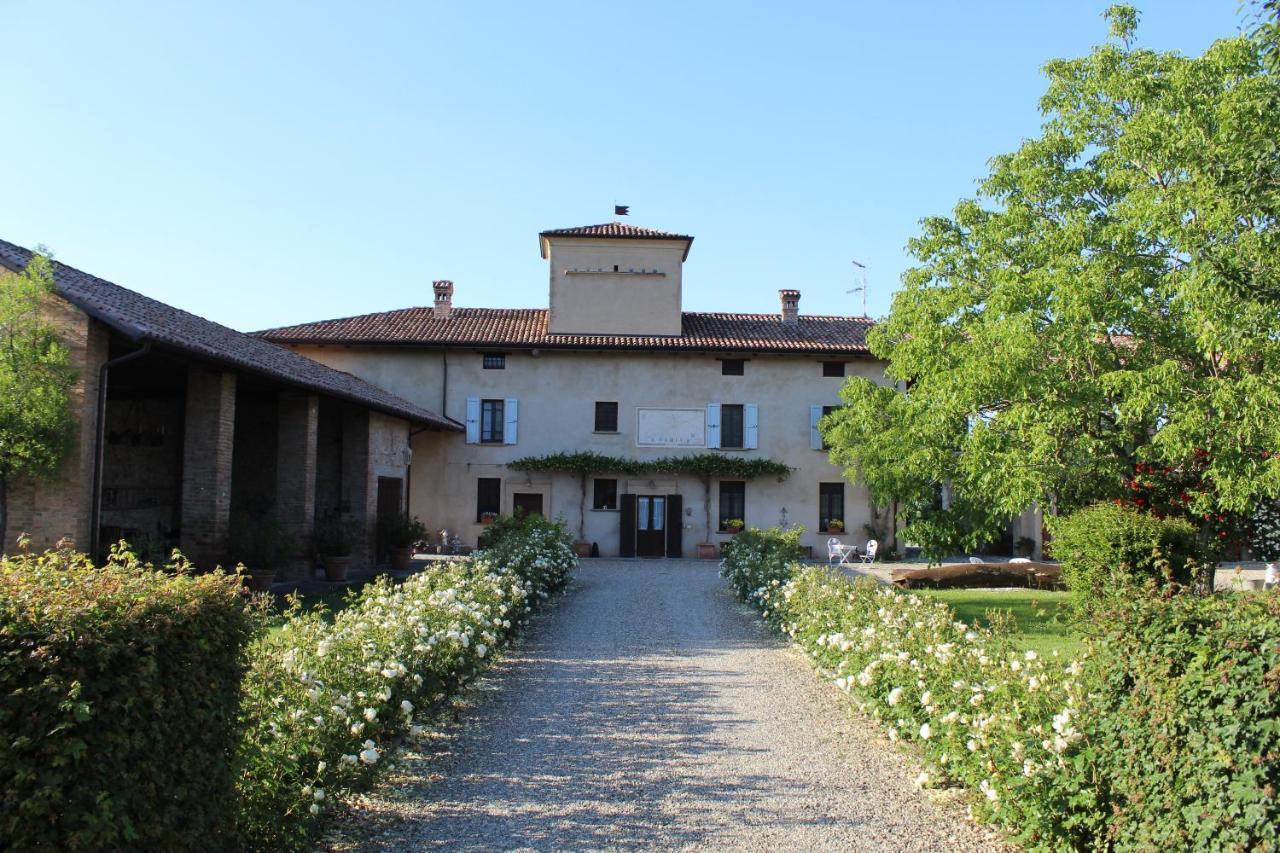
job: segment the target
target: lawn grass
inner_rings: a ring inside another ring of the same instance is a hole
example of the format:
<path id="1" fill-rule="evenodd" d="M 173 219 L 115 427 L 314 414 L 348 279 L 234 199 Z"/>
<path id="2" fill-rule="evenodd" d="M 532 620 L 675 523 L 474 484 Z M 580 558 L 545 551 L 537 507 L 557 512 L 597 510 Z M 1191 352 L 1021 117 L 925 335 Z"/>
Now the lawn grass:
<path id="1" fill-rule="evenodd" d="M 986 613 L 990 610 L 1002 610 L 1011 614 L 1022 634 L 1024 648 L 1043 654 L 1051 654 L 1055 650 L 1066 657 L 1074 654 L 1081 647 L 1081 640 L 1072 627 L 1068 612 L 1067 593 L 1017 588 L 1004 589 L 971 589 L 919 590 L 920 594 L 939 599 L 950 605 L 960 619 L 971 625 L 987 625 Z"/>

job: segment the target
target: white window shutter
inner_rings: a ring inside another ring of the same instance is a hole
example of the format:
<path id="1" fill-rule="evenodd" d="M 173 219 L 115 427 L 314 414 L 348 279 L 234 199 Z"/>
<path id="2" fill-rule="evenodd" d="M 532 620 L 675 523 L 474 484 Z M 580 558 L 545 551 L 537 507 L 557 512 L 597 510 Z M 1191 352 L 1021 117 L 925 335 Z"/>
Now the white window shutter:
<path id="1" fill-rule="evenodd" d="M 810 431 L 811 449 L 816 450 L 823 450 L 823 442 L 820 430 L 818 424 L 823 414 L 823 407 L 820 405 L 812 405 L 810 408 Z"/>
<path id="2" fill-rule="evenodd" d="M 713 403 L 707 405 L 707 448 L 720 448 L 720 405 Z"/>
<path id="3" fill-rule="evenodd" d="M 753 403 L 744 405 L 744 449 L 758 449 L 759 444 L 758 439 L 758 404 Z"/>
<path id="4" fill-rule="evenodd" d="M 507 398 L 504 403 L 505 424 L 504 425 L 504 444 L 515 445 L 518 439 L 517 433 L 518 411 L 517 405 L 518 403 L 517 399 L 511 398 Z"/>
<path id="5" fill-rule="evenodd" d="M 479 443 L 480 398 L 476 397 L 468 397 L 466 404 L 466 417 L 465 421 L 466 433 L 466 443 L 471 444 Z"/>

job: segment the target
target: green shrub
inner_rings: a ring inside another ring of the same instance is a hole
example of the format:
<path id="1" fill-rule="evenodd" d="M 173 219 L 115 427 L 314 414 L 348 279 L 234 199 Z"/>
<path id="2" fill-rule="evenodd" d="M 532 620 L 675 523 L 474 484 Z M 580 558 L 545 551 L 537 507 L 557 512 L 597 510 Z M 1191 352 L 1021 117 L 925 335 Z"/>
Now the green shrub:
<path id="1" fill-rule="evenodd" d="M 1010 621 L 997 620 L 987 629 L 961 623 L 945 604 L 862 579 L 854 582 L 821 566 L 740 566 L 726 559 L 727 574 L 770 625 L 796 641 L 863 712 L 886 727 L 890 740 L 916 743 L 928 768 L 917 784 L 958 783 L 970 791 L 974 815 L 998 823 L 1030 849 L 1280 850 L 1280 600 L 1280 590 L 1258 595 L 1111 597 L 1084 652 L 1072 661 L 1018 649 Z"/>
<path id="2" fill-rule="evenodd" d="M 1195 529 L 1185 521 L 1173 518 L 1159 518 L 1125 506 L 1103 503 L 1082 509 L 1070 515 L 1049 521 L 1053 539 L 1049 546 L 1052 556 L 1063 564 L 1062 577 L 1079 612 L 1091 613 L 1117 589 L 1130 589 L 1150 578 L 1162 583 L 1191 584 L 1200 563 L 1201 552 Z"/>
<path id="3" fill-rule="evenodd" d="M 1087 763 L 1100 781 L 1098 798 L 1107 804 L 1106 844 L 1117 849 L 1182 850 L 1280 850 L 1280 644 L 1280 592 L 1269 593 L 1159 598 L 1154 595 L 1114 601 L 1098 622 L 1107 630 L 1093 645 L 1087 669 L 1090 676 L 1079 705 L 1085 748 L 1075 760 Z"/>
<path id="4" fill-rule="evenodd" d="M 502 566 L 530 584 L 539 596 L 543 598 L 564 587 L 577 560 L 572 537 L 563 522 L 549 520 L 538 514 L 502 516 L 486 529 L 480 554 L 491 563 Z"/>
<path id="5" fill-rule="evenodd" d="M 428 532 L 426 526 L 416 517 L 409 517 L 400 513 L 379 519 L 377 529 L 379 537 L 391 548 L 405 548 L 412 547 L 415 543 L 426 539 Z"/>
<path id="6" fill-rule="evenodd" d="M 565 583 L 576 559 L 566 542 L 562 525 L 526 518 L 494 547 L 471 558 L 437 563 L 399 585 L 381 576 L 331 618 L 321 608 L 304 613 L 295 607 L 280 629 L 260 637 L 249 650 L 250 665 L 240 712 L 244 734 L 238 761 L 239 830 L 242 846 L 254 850 L 300 849 L 306 846 L 331 802 L 368 785 L 385 751 L 398 737 L 423 733 L 412 721 L 415 710 L 443 701 L 486 666 L 534 604 Z"/>
<path id="7" fill-rule="evenodd" d="M 724 546 L 724 557 L 721 563 L 721 575 L 729 580 L 739 597 L 746 601 L 756 601 L 753 597 L 757 592 L 766 588 L 775 581 L 783 582 L 791 577 L 794 562 L 803 554 L 799 542 L 804 532 L 802 525 L 785 529 L 776 527 L 765 530 L 751 528 L 738 533 L 731 542 Z"/>
<path id="8" fill-rule="evenodd" d="M 234 780 L 231 763 L 236 743 L 235 719 L 243 667 L 242 650 L 258 623 L 242 596 L 239 578 L 218 573 L 195 576 L 157 572 L 117 547 L 104 567 L 96 568 L 87 557 L 65 550 L 0 558 L 0 849 L 48 851 L 124 849 L 217 850 L 234 848 Z"/>

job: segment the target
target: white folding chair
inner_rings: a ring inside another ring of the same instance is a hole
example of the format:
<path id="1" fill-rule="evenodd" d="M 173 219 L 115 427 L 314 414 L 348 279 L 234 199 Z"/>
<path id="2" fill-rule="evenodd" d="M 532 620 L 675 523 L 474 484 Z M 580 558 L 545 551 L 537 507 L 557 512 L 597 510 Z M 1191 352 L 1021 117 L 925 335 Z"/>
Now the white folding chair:
<path id="1" fill-rule="evenodd" d="M 860 555 L 860 561 L 864 564 L 869 564 L 874 561 L 878 548 L 878 540 L 871 539 L 867 543 L 866 548 L 864 553 Z"/>
<path id="2" fill-rule="evenodd" d="M 830 567 L 833 560 L 839 559 L 838 565 L 845 565 L 850 557 L 856 554 L 856 547 L 842 544 L 839 539 L 835 537 L 831 537 L 828 541 L 828 562 Z"/>

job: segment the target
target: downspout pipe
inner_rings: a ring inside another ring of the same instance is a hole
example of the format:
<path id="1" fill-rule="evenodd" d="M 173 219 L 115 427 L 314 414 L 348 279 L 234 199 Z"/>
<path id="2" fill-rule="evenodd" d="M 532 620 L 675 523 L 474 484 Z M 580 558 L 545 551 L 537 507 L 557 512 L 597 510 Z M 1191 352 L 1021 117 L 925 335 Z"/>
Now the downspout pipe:
<path id="1" fill-rule="evenodd" d="M 96 422 L 92 487 L 92 503 L 90 533 L 91 542 L 90 555 L 96 559 L 99 553 L 102 503 L 102 482 L 104 462 L 105 427 L 105 417 L 108 392 L 108 379 L 110 369 L 140 358 L 151 352 L 151 343 L 145 342 L 139 349 L 103 363 L 99 370 L 96 409 Z"/>

